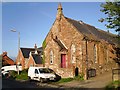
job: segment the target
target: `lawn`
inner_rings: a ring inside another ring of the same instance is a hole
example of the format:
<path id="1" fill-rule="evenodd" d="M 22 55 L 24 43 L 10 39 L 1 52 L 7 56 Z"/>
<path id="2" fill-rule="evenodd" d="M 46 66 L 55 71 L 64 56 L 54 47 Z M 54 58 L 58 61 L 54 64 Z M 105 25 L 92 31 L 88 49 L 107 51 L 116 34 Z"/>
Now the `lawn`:
<path id="1" fill-rule="evenodd" d="M 58 81 L 54 83 L 63 83 L 73 81 L 73 80 L 80 81 L 84 80 L 83 75 L 78 75 L 80 76 L 77 76 L 73 78 L 62 78 Z"/>

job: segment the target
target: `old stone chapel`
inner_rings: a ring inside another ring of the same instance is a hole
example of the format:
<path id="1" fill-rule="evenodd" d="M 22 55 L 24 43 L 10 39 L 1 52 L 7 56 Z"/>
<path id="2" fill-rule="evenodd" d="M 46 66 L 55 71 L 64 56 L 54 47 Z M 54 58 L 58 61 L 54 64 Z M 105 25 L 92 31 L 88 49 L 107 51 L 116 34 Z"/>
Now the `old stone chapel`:
<path id="1" fill-rule="evenodd" d="M 44 48 L 45 62 L 45 67 L 48 67 L 52 69 L 59 75 L 64 78 L 73 77 L 77 75 L 84 75 L 84 78 L 88 77 L 86 71 L 91 69 L 95 70 L 95 74 L 98 75 L 111 70 L 111 69 L 116 67 L 116 64 L 114 60 L 113 59 L 117 56 L 111 51 L 114 51 L 113 46 L 115 46 L 117 42 L 116 41 L 114 37 L 117 35 L 115 35 L 110 33 L 96 28 L 95 27 L 85 23 L 82 21 L 80 21 L 74 20 L 65 16 L 64 17 L 62 5 L 59 3 L 57 10 L 57 13 L 56 18 L 50 30 L 45 39 L 44 43 L 46 44 Z"/>

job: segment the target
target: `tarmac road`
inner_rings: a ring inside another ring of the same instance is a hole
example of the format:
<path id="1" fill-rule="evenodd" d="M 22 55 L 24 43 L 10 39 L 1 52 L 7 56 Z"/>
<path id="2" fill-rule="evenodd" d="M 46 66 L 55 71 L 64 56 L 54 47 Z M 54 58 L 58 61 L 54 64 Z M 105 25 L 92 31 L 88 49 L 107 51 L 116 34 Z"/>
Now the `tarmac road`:
<path id="1" fill-rule="evenodd" d="M 2 78 L 0 73 L 0 90 L 2 89 Z"/>
<path id="2" fill-rule="evenodd" d="M 2 88 L 38 88 L 38 86 L 34 83 L 33 83 L 26 81 L 18 81 L 10 79 L 3 78 L 2 81 Z"/>
<path id="3" fill-rule="evenodd" d="M 46 86 L 42 84 L 40 85 L 35 84 L 40 82 L 32 81 L 33 82 L 27 81 L 17 81 L 12 79 L 6 78 L 2 78 L 2 90 L 19 90 L 20 88 L 20 90 L 24 89 L 27 90 L 25 89 L 30 90 L 37 90 L 35 89 L 40 90 L 54 90 L 55 89 L 56 90 L 55 88 L 47 85 Z M 57 90 L 59 90 L 59 88 L 57 88 Z M 0 78 L 0 80 L 1 80 L 1 79 Z"/>

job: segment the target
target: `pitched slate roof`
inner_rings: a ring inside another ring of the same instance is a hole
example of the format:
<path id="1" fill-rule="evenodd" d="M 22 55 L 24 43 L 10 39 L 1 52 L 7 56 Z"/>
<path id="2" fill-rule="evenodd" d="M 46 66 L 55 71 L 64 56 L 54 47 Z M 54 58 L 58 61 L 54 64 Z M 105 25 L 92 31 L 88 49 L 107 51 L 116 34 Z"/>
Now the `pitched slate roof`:
<path id="1" fill-rule="evenodd" d="M 24 58 L 29 58 L 30 51 L 31 52 L 35 52 L 35 48 L 20 48 L 23 54 Z M 39 55 L 42 51 L 41 49 L 40 51 L 38 47 L 37 51 Z"/>
<path id="2" fill-rule="evenodd" d="M 104 40 L 112 44 L 117 44 L 118 42 L 116 38 L 116 35 L 109 33 L 99 29 L 95 28 L 95 27 L 85 23 L 81 21 L 78 21 L 65 17 L 67 21 L 71 24 L 81 33 L 85 36 L 86 36 L 91 40 L 96 40 L 97 41 Z"/>
<path id="3" fill-rule="evenodd" d="M 40 47 L 39 46 L 38 51 L 42 52 L 44 50 L 42 49 L 44 48 Z"/>
<path id="4" fill-rule="evenodd" d="M 29 58 L 29 54 L 31 51 L 35 51 L 35 49 L 33 48 L 21 48 L 21 50 L 23 54 L 24 58 Z"/>
<path id="5" fill-rule="evenodd" d="M 40 55 L 38 54 L 32 54 L 32 56 L 36 64 L 42 64 L 42 59 Z"/>

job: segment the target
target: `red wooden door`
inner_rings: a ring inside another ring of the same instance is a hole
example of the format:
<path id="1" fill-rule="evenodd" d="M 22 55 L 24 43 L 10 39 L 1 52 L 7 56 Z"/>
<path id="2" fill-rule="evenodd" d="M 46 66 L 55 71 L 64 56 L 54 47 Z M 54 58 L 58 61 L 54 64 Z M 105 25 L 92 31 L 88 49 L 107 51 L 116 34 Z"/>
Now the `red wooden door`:
<path id="1" fill-rule="evenodd" d="M 66 54 L 61 54 L 61 68 L 65 68 L 66 66 Z"/>

